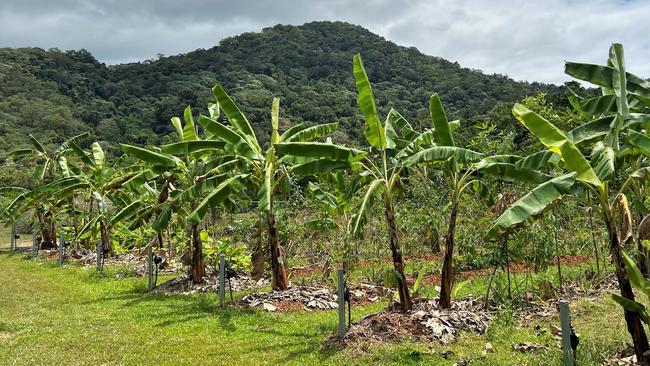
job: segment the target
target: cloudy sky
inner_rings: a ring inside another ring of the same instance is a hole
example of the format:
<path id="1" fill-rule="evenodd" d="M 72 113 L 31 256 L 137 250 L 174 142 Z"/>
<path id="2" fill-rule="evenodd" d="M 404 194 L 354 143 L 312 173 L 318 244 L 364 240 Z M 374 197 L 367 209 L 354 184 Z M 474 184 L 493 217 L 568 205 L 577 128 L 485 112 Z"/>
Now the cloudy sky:
<path id="1" fill-rule="evenodd" d="M 0 5 L 0 47 L 36 46 L 43 48 L 57 47 L 63 50 L 85 48 L 102 61 L 110 64 L 152 59 L 159 53 L 171 55 L 214 46 L 223 38 L 281 23 L 297 25 L 314 20 L 341 20 L 361 25 L 400 45 L 416 47 L 425 53 L 442 57 L 485 72 L 506 74 L 518 80 L 541 81 L 559 83 L 569 79 L 562 72 L 564 60 L 603 63 L 611 42 L 624 43 L 628 70 L 644 77 L 650 77 L 650 38 L 648 34 L 648 20 L 650 16 L 650 0 L 535 0 L 531 1 L 473 0 L 454 1 L 426 0 L 338 0 L 320 1 L 298 0 L 257 1 L 237 0 L 193 0 L 189 1 L 149 0 L 1 0 Z"/>

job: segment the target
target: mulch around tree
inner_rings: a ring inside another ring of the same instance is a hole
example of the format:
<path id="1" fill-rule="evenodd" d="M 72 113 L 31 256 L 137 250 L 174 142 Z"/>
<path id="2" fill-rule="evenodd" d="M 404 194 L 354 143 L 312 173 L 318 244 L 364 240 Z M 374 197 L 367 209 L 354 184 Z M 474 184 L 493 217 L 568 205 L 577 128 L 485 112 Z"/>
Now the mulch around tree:
<path id="1" fill-rule="evenodd" d="M 436 341 L 444 344 L 453 343 L 461 332 L 468 332 L 483 334 L 487 331 L 489 322 L 493 317 L 495 313 L 483 310 L 481 300 L 477 298 L 467 298 L 460 300 L 454 301 L 450 309 L 441 309 L 436 299 L 427 299 L 415 300 L 412 311 L 404 313 L 396 306 L 389 307 L 380 312 L 368 315 L 353 325 L 347 331 L 344 337 L 332 336 L 323 344 L 327 348 L 351 348 L 362 349 L 369 344 L 397 343 L 407 340 L 426 342 Z"/>
<path id="2" fill-rule="evenodd" d="M 324 310 L 338 309 L 338 297 L 335 289 L 325 286 L 301 286 L 295 285 L 284 291 L 259 292 L 246 295 L 242 297 L 241 302 L 244 306 L 252 308 L 258 308 L 272 312 L 277 311 L 286 312 Z M 393 294 L 392 290 L 384 287 L 365 284 L 351 284 L 350 289 L 351 301 L 353 305 L 364 305 L 378 302 L 385 298 L 392 298 Z"/>
<path id="3" fill-rule="evenodd" d="M 177 277 L 171 280 L 165 282 L 156 287 L 155 291 L 164 293 L 175 294 L 219 293 L 220 282 L 217 274 L 213 274 L 203 278 L 203 282 L 198 284 L 193 283 L 190 277 L 185 275 Z M 270 285 L 270 281 L 264 278 L 259 280 L 255 280 L 249 276 L 245 275 L 238 275 L 230 280 L 226 279 L 225 284 L 226 296 L 229 297 L 228 293 L 232 287 L 233 292 L 247 291 L 265 287 Z"/>

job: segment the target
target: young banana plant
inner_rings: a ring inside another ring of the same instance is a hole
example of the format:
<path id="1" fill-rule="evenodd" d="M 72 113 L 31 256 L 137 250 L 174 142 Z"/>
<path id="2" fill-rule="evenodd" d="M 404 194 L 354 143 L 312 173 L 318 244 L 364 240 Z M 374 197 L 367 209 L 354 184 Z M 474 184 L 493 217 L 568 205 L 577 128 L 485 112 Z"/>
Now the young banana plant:
<path id="1" fill-rule="evenodd" d="M 191 109 L 187 107 L 184 114 L 184 125 L 178 117 L 172 118 L 172 123 L 176 128 L 179 140 L 178 142 L 162 146 L 161 150 L 153 150 L 127 145 L 120 145 L 126 154 L 140 161 L 139 170 L 123 183 L 124 187 L 142 195 L 148 192 L 149 200 L 144 199 L 134 200 L 114 217 L 113 221 L 132 219 L 136 225 L 149 222 L 157 232 L 159 245 L 162 245 L 162 233 L 168 226 L 173 214 L 182 218 L 190 235 L 190 274 L 194 283 L 201 283 L 205 275 L 205 271 L 199 225 L 209 210 L 231 200 L 235 201 L 238 197 L 239 182 L 246 175 L 233 173 L 232 168 L 237 161 L 228 160 L 224 153 L 225 143 L 211 138 L 201 138 L 197 132 Z"/>
<path id="2" fill-rule="evenodd" d="M 540 183 L 551 178 L 547 175 L 536 170 L 548 162 L 552 153 L 539 153 L 524 158 L 511 155 L 500 155 L 485 157 L 481 153 L 468 149 L 455 146 L 452 133 L 459 121 L 449 122 L 439 97 L 436 93 L 430 97 L 430 114 L 432 122 L 433 140 L 432 146 L 423 149 L 412 156 L 406 162 L 407 167 L 417 165 L 424 167 L 421 171 L 426 175 L 426 167 L 431 166 L 442 172 L 448 177 L 451 195 L 450 200 L 451 208 L 447 232 L 445 236 L 445 253 L 441 278 L 440 305 L 444 308 L 450 308 L 453 282 L 453 257 L 455 242 L 455 234 L 459 209 L 460 198 L 470 187 L 490 205 L 494 202 L 487 184 L 478 178 L 477 173 L 488 174 L 504 180 Z"/>
<path id="3" fill-rule="evenodd" d="M 591 82 L 601 87 L 604 96 L 580 101 L 580 106 L 592 119 L 566 134 L 545 119 L 520 104 L 514 106 L 512 114 L 549 150 L 558 154 L 561 160 L 563 174 L 541 184 L 517 201 L 497 219 L 488 233 L 487 238 L 494 238 L 524 224 L 527 220 L 540 216 L 557 202 L 568 195 L 576 195 L 587 189 L 597 199 L 594 205 L 601 212 L 609 238 L 609 247 L 615 266 L 621 297 L 630 301 L 635 301 L 621 246 L 632 239 L 632 220 L 625 192 L 631 181 L 648 178 L 648 157 L 650 153 L 650 138 L 648 134 L 648 123 L 650 116 L 647 102 L 650 95 L 650 83 L 632 74 L 625 72 L 623 49 L 621 45 L 615 44 L 611 47 L 607 66 L 572 63 L 567 63 L 566 72 L 574 77 Z M 628 330 L 632 337 L 637 359 L 641 362 L 647 362 L 648 341 L 642 323 L 642 314 L 627 307 L 624 312 Z M 591 145 L 591 155 L 588 160 L 577 147 L 581 145 Z M 632 156 L 639 164 L 635 166 L 628 164 Z M 615 187 L 621 187 L 616 191 L 611 191 Z"/>
<path id="4" fill-rule="evenodd" d="M 48 151 L 40 141 L 31 134 L 28 137 L 33 147 L 16 150 L 9 154 L 15 159 L 22 159 L 35 162 L 37 163 L 34 173 L 35 182 L 36 186 L 50 183 L 55 180 L 61 178 L 60 162 L 72 151 L 70 145 L 75 144 L 87 137 L 89 133 L 82 133 L 65 141 L 52 152 Z M 40 204 L 34 207 L 34 218 L 39 224 L 39 229 L 41 241 L 40 248 L 52 248 L 56 246 L 56 223 L 54 219 L 58 207 L 52 206 L 51 202 L 47 200 L 42 200 Z"/>
<path id="5" fill-rule="evenodd" d="M 291 127 L 280 135 L 279 128 L 279 98 L 273 98 L 271 110 L 271 138 L 267 148 L 263 150 L 248 120 L 221 86 L 217 85 L 212 89 L 217 102 L 210 116 L 200 116 L 199 121 L 208 137 L 224 143 L 224 154 L 234 163 L 233 167 L 246 176 L 245 182 L 250 189 L 255 192 L 260 213 L 260 222 L 266 222 L 269 258 L 272 277 L 272 288 L 276 290 L 286 290 L 289 286 L 285 260 L 279 238 L 276 220 L 277 196 L 282 189 L 286 189 L 290 181 L 287 165 L 296 162 L 285 158 L 277 146 L 283 143 L 303 144 L 298 149 L 309 150 L 316 155 L 319 151 L 309 144 L 319 144 L 312 142 L 336 130 L 338 123 L 330 123 L 307 127 L 301 124 Z M 262 255 L 263 249 L 258 247 L 253 252 L 253 263 L 261 263 L 259 259 Z M 229 125 L 219 122 L 218 110 L 223 111 Z M 308 164 L 302 166 L 305 170 L 315 168 Z M 260 268 L 256 268 L 256 274 L 260 274 Z"/>
<path id="6" fill-rule="evenodd" d="M 356 55 L 353 60 L 353 72 L 358 92 L 357 104 L 365 120 L 365 128 L 364 135 L 369 145 L 366 152 L 329 143 L 298 144 L 294 143 L 277 144 L 276 149 L 294 158 L 293 172 L 303 175 L 321 174 L 340 169 L 348 169 L 365 178 L 361 181 L 364 194 L 359 207 L 351 222 L 351 231 L 353 235 L 360 235 L 376 203 L 381 204 L 389 230 L 390 245 L 401 310 L 408 311 L 413 308 L 404 271 L 404 262 L 401 251 L 397 221 L 395 215 L 395 207 L 402 189 L 402 175 L 407 169 L 406 162 L 421 146 L 431 142 L 432 130 L 418 133 L 395 109 L 389 112 L 383 124 L 380 120 L 370 84 L 360 55 Z"/>
<path id="7" fill-rule="evenodd" d="M 363 186 L 362 180 L 366 179 L 358 175 L 346 175 L 342 169 L 337 171 L 322 175 L 323 180 L 319 183 L 309 182 L 308 189 L 312 196 L 319 206 L 322 214 L 320 218 L 305 223 L 305 227 L 318 231 L 325 229 L 335 229 L 341 236 L 337 235 L 336 240 L 342 238 L 343 242 L 342 249 L 343 265 L 343 269 L 347 271 L 352 257 L 352 249 L 350 246 L 351 228 L 350 221 L 354 208 L 353 200 Z M 331 190 L 327 190 L 326 186 L 330 186 Z"/>

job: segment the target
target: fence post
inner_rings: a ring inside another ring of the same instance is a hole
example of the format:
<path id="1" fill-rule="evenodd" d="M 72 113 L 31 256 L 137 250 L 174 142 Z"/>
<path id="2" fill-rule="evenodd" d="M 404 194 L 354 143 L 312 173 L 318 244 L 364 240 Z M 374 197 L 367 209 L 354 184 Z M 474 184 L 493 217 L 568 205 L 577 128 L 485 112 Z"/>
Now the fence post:
<path id="1" fill-rule="evenodd" d="M 345 320 L 345 291 L 344 274 L 344 270 L 340 269 L 337 271 L 338 293 L 338 313 L 339 317 L 338 326 L 338 334 L 340 337 L 344 337 L 346 329 Z"/>
<path id="2" fill-rule="evenodd" d="M 61 225 L 59 228 L 60 235 L 59 244 L 59 254 L 58 265 L 59 267 L 63 266 L 64 252 L 65 240 L 64 242 L 63 228 Z"/>
<path id="3" fill-rule="evenodd" d="M 16 226 L 14 225 L 12 225 L 11 232 L 10 249 L 12 252 L 16 250 Z"/>
<path id="4" fill-rule="evenodd" d="M 223 308 L 225 305 L 225 255 L 221 253 L 220 257 L 219 268 L 219 298 L 220 306 Z"/>
<path id="5" fill-rule="evenodd" d="M 559 304 L 560 312 L 561 331 L 562 339 L 562 346 L 563 362 L 564 366 L 574 366 L 573 357 L 571 345 L 571 326 L 570 322 L 568 302 L 565 300 L 560 300 Z"/>
<path id="6" fill-rule="evenodd" d="M 102 271 L 103 249 L 102 242 L 101 238 L 97 240 L 96 250 L 97 254 L 96 257 L 96 261 L 97 271 L 100 272 Z"/>
<path id="7" fill-rule="evenodd" d="M 148 282 L 148 290 L 150 293 L 153 289 L 153 256 L 152 245 L 148 245 L 147 250 L 147 260 Z"/>
<path id="8" fill-rule="evenodd" d="M 32 244 L 32 255 L 33 257 L 37 257 L 38 251 L 37 235 L 37 231 L 35 228 L 32 233 L 33 234 L 32 237 L 33 241 Z"/>

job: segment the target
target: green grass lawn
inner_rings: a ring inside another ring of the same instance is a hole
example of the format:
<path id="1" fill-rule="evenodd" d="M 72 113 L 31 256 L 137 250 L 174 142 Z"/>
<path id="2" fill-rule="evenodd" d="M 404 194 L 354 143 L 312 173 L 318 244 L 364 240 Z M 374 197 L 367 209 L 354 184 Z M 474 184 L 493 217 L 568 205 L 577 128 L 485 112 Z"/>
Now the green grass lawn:
<path id="1" fill-rule="evenodd" d="M 144 292 L 147 280 L 140 278 L 126 278 L 98 277 L 93 270 L 69 265 L 57 269 L 53 261 L 26 259 L 23 255 L 2 253 L 0 257 L 0 365 L 272 365 L 297 364 L 330 365 L 373 364 L 379 365 L 404 364 L 452 365 L 469 359 L 471 365 L 547 365 L 560 364 L 560 353 L 548 331 L 538 336 L 533 329 L 534 323 L 523 327 L 510 320 L 507 314 L 499 317 L 484 336 L 465 334 L 454 345 L 403 343 L 398 345 L 369 347 L 362 353 L 345 350 L 322 350 L 322 343 L 336 328 L 337 316 L 335 311 L 280 314 L 234 308 L 218 309 L 215 295 L 189 296 L 150 295 Z M 581 336 L 579 365 L 600 365 L 604 356 L 623 346 L 627 339 L 621 310 L 605 296 L 598 302 L 579 302 L 571 306 L 576 329 Z M 520 341 L 549 345 L 548 350 L 525 353 L 512 350 Z M 384 305 L 375 305 L 361 309 L 354 309 L 354 320 L 379 309 Z M 481 353 L 487 341 L 496 349 L 483 360 Z M 445 358 L 446 351 L 454 352 Z M 548 329 L 548 324 L 539 324 Z"/>

